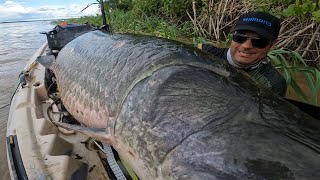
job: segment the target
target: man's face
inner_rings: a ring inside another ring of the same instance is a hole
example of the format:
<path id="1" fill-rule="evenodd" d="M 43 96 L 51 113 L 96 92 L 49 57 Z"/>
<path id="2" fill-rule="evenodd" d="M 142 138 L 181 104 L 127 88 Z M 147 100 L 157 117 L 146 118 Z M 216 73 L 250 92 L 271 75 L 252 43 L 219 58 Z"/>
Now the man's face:
<path id="1" fill-rule="evenodd" d="M 272 46 L 272 43 L 269 43 L 266 47 L 262 48 L 258 48 L 253 46 L 250 38 L 241 43 L 238 43 L 234 41 L 231 42 L 230 48 L 231 54 L 236 62 L 240 64 L 247 65 L 255 63 L 260 61 L 265 58 L 267 54 L 270 50 Z M 243 34 L 249 37 L 254 38 L 259 38 L 259 35 L 253 32 L 249 31 L 241 31 L 241 34 Z"/>

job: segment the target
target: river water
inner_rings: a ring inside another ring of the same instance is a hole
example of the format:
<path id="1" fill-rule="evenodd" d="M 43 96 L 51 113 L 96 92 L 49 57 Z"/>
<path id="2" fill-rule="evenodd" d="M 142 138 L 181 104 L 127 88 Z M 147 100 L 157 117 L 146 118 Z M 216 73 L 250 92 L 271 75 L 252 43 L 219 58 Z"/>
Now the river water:
<path id="1" fill-rule="evenodd" d="M 34 22 L 26 22 L 4 23 L 0 23 L 0 129 L 0 179 L 3 180 L 10 179 L 10 177 L 7 165 L 6 148 L 6 140 L 5 142 L 7 121 L 9 110 L 9 105 L 12 93 L 19 74 L 22 70 L 26 64 L 26 63 L 40 46 L 46 41 L 46 36 L 39 32 L 49 31 L 55 26 L 51 24 L 50 25 L 50 21 L 36 21 Z"/>

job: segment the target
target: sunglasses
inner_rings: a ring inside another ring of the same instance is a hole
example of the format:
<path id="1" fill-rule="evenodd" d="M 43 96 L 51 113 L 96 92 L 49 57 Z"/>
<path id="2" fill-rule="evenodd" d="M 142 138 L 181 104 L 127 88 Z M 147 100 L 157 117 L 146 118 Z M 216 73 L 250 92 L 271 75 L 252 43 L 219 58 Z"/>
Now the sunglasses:
<path id="1" fill-rule="evenodd" d="M 250 39 L 253 46 L 254 47 L 259 48 L 263 48 L 267 47 L 270 43 L 270 41 L 264 38 L 258 37 L 260 38 L 256 38 L 248 36 L 247 35 L 236 32 L 233 35 L 233 41 L 237 42 L 238 43 L 243 43 L 247 40 Z"/>

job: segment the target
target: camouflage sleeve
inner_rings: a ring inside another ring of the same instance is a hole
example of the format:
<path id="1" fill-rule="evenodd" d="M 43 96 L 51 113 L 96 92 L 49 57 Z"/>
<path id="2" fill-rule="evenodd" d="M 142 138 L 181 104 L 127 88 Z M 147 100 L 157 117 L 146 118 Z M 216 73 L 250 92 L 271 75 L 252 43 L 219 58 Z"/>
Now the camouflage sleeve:
<path id="1" fill-rule="evenodd" d="M 266 65 L 267 69 L 265 75 L 270 82 L 272 91 L 280 96 L 284 97 L 286 93 L 287 88 L 287 84 L 285 79 L 282 75 L 277 69 L 273 67 L 271 63 L 269 63 Z"/>
<path id="2" fill-rule="evenodd" d="M 280 96 L 284 97 L 286 93 L 287 87 L 285 78 L 279 73 L 277 76 L 279 77 L 275 78 L 274 79 L 274 83 L 273 81 L 271 90 Z"/>
<path id="3" fill-rule="evenodd" d="M 268 63 L 263 66 L 252 70 L 246 71 L 247 73 L 251 75 L 251 77 L 255 79 L 258 83 L 265 87 L 270 89 L 275 93 L 282 97 L 285 96 L 286 91 L 287 87 L 285 78 L 281 75 L 281 73 L 276 70 L 271 64 L 272 63 Z"/>

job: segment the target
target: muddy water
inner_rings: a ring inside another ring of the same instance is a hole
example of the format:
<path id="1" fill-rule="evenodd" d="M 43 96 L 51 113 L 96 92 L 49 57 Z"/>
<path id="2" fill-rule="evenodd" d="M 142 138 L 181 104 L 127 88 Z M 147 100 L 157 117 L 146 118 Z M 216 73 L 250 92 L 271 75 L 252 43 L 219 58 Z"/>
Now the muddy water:
<path id="1" fill-rule="evenodd" d="M 6 128 L 9 109 L 9 103 L 19 74 L 24 67 L 26 63 L 33 54 L 46 40 L 46 36 L 41 34 L 38 32 L 48 31 L 53 28 L 49 21 L 39 21 L 35 22 L 28 22 L 6 23 L 0 23 L 0 163 L 0 179 L 3 180 L 10 179 L 10 177 L 7 165 L 6 148 L 6 143 L 5 139 L 6 135 Z"/>

